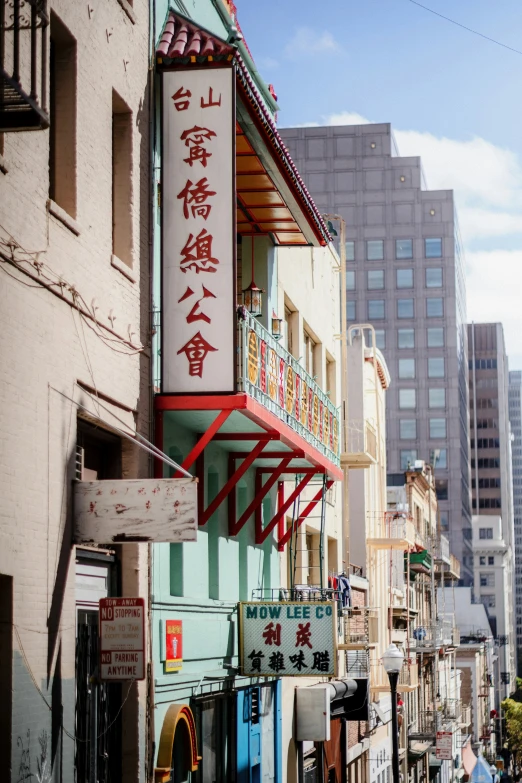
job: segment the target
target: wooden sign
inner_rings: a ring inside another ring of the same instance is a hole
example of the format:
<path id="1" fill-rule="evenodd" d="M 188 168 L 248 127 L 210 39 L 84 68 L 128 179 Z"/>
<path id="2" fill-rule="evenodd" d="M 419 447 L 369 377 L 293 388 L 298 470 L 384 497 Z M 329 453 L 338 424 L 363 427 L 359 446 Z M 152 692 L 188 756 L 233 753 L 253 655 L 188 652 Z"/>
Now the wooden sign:
<path id="1" fill-rule="evenodd" d="M 197 541 L 197 479 L 178 478 L 173 479 L 151 479 L 84 481 L 75 482 L 74 493 L 74 536 L 76 544 L 100 544 L 141 542 L 164 543 L 177 543 Z"/>

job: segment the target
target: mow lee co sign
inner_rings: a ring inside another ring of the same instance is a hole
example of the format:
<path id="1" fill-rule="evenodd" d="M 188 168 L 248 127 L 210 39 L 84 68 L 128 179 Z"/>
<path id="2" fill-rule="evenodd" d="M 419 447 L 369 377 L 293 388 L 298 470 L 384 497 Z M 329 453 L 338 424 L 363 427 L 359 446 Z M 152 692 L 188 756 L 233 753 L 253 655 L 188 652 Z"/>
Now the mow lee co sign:
<path id="1" fill-rule="evenodd" d="M 335 603 L 331 602 L 247 602 L 239 604 L 240 636 L 240 666 L 242 674 L 248 676 L 337 676 L 337 624 Z"/>
<path id="2" fill-rule="evenodd" d="M 235 391 L 235 127 L 234 72 L 232 67 L 199 69 L 181 69 L 163 73 L 162 268 L 162 391 L 168 393 L 214 393 Z"/>
<path id="3" fill-rule="evenodd" d="M 145 607 L 143 598 L 107 598 L 99 600 L 100 643 L 100 679 L 105 680 L 141 680 L 145 678 Z"/>

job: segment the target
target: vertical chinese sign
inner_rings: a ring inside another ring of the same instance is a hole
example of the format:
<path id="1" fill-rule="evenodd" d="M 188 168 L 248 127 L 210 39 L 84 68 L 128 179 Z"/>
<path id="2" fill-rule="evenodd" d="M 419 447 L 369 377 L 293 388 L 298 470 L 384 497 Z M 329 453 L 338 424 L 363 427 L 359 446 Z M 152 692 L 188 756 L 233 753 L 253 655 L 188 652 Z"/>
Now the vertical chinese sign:
<path id="1" fill-rule="evenodd" d="M 204 68 L 163 73 L 162 268 L 162 391 L 168 393 L 214 393 L 235 391 L 235 126 L 234 73 L 232 68 Z"/>
<path id="2" fill-rule="evenodd" d="M 241 673 L 246 676 L 337 676 L 337 630 L 336 605 L 332 602 L 254 602 L 239 604 L 240 632 L 240 663 Z"/>

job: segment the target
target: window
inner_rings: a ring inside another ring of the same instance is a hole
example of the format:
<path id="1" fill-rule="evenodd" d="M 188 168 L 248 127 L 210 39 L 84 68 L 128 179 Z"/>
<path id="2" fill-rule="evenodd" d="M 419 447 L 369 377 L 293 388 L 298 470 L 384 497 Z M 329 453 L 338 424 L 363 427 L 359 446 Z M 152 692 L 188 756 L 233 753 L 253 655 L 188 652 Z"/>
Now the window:
<path id="1" fill-rule="evenodd" d="M 428 358 L 428 378 L 445 378 L 445 363 L 443 357 L 434 357 L 432 358 Z"/>
<path id="2" fill-rule="evenodd" d="M 50 117 L 49 140 L 49 198 L 75 219 L 77 215 L 76 172 L 76 108 L 77 52 L 76 41 L 69 31 L 53 12 L 51 14 L 50 37 Z"/>
<path id="3" fill-rule="evenodd" d="M 415 439 L 417 436 L 416 419 L 400 419 L 399 424 L 400 439 Z"/>
<path id="4" fill-rule="evenodd" d="M 398 289 L 408 289 L 413 288 L 413 269 L 396 269 L 396 285 Z"/>
<path id="5" fill-rule="evenodd" d="M 445 408 L 445 388 L 432 388 L 434 387 L 428 389 L 429 408 Z"/>
<path id="6" fill-rule="evenodd" d="M 382 350 L 386 348 L 385 330 L 381 329 L 376 329 L 375 332 L 376 347 Z"/>
<path id="7" fill-rule="evenodd" d="M 400 409 L 415 409 L 416 405 L 416 389 L 399 389 L 399 405 Z"/>
<path id="8" fill-rule="evenodd" d="M 354 291 L 355 289 L 355 270 L 346 270 L 346 290 L 349 291 Z"/>
<path id="9" fill-rule="evenodd" d="M 305 328 L 303 332 L 304 366 L 307 372 L 313 377 L 318 374 L 317 360 L 319 359 L 317 349 L 318 345 L 314 339 Z"/>
<path id="10" fill-rule="evenodd" d="M 448 480 L 443 480 L 437 479 L 435 482 L 435 488 L 438 502 L 439 501 L 448 499 Z"/>
<path id="11" fill-rule="evenodd" d="M 397 318 L 414 318 L 414 300 L 411 298 L 407 299 L 397 299 Z"/>
<path id="12" fill-rule="evenodd" d="M 434 450 L 432 458 L 432 463 L 435 469 L 447 469 L 447 449 L 443 449 L 438 449 Z"/>
<path id="13" fill-rule="evenodd" d="M 398 329 L 398 348 L 401 349 L 414 348 L 415 344 L 415 334 L 414 329 L 407 328 L 409 329 Z"/>
<path id="14" fill-rule="evenodd" d="M 371 261 L 384 260 L 384 240 L 368 240 L 367 243 L 367 260 Z"/>
<path id="15" fill-rule="evenodd" d="M 479 560 L 479 564 L 482 565 L 486 565 L 486 557 L 484 556 L 480 556 Z"/>
<path id="16" fill-rule="evenodd" d="M 400 450 L 400 460 L 401 470 L 407 470 L 414 464 L 417 459 L 417 452 L 414 448 L 410 450 Z"/>
<path id="17" fill-rule="evenodd" d="M 399 379 L 415 379 L 415 358 L 408 358 L 406 359 L 399 359 L 398 368 L 399 366 Z"/>
<path id="18" fill-rule="evenodd" d="M 443 298 L 427 298 L 426 301 L 426 313 L 427 317 L 443 317 Z"/>
<path id="19" fill-rule="evenodd" d="M 488 608 L 495 608 L 496 605 L 495 596 L 494 594 L 490 594 L 486 595 L 485 594 L 480 597 L 480 599 L 484 606 Z"/>
<path id="20" fill-rule="evenodd" d="M 446 438 L 446 418 L 430 418 L 429 423 L 429 438 Z"/>
<path id="21" fill-rule="evenodd" d="M 352 300 L 348 300 L 347 303 L 346 307 L 347 317 L 347 321 L 355 321 L 356 319 L 356 302 Z"/>
<path id="22" fill-rule="evenodd" d="M 132 211 L 130 207 L 132 203 L 132 132 L 133 124 L 131 110 L 113 89 L 112 100 L 112 248 L 113 255 L 130 267 L 132 266 Z"/>
<path id="23" fill-rule="evenodd" d="M 368 300 L 368 318 L 370 321 L 375 320 L 381 320 L 385 318 L 385 300 Z"/>
<path id="24" fill-rule="evenodd" d="M 488 565 L 493 566 L 495 562 L 495 560 L 494 556 L 488 556 Z"/>
<path id="25" fill-rule="evenodd" d="M 441 528 L 445 530 L 449 529 L 449 512 L 445 511 L 441 511 L 439 512 L 440 518 Z"/>
<path id="26" fill-rule="evenodd" d="M 396 239 L 395 244 L 395 256 L 397 260 L 404 260 L 413 258 L 413 239 Z"/>
<path id="27" fill-rule="evenodd" d="M 367 286 L 368 290 L 380 290 L 384 289 L 384 270 L 368 270 L 367 275 Z"/>
<path id="28" fill-rule="evenodd" d="M 482 527 L 484 528 L 479 528 L 479 539 L 493 539 L 493 528 L 488 528 Z"/>
<path id="29" fill-rule="evenodd" d="M 444 347 L 444 327 L 431 327 L 427 329 L 427 347 Z"/>
<path id="30" fill-rule="evenodd" d="M 431 288 L 442 288 L 442 268 L 438 267 L 433 267 L 431 268 L 426 268 L 426 287 Z"/>
<path id="31" fill-rule="evenodd" d="M 438 258 L 442 257 L 442 238 L 425 238 L 425 258 Z"/>
<path id="32" fill-rule="evenodd" d="M 355 259 L 355 242 L 353 241 L 346 241 L 345 245 L 346 255 L 346 261 L 353 262 Z"/>

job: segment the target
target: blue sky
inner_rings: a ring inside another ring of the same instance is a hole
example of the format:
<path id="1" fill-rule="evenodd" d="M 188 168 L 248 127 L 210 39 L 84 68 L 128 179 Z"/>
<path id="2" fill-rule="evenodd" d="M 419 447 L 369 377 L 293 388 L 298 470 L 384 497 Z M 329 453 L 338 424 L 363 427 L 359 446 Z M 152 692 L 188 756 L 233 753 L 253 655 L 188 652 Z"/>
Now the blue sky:
<path id="1" fill-rule="evenodd" d="M 421 155 L 429 188 L 454 188 L 466 253 L 468 288 L 468 318 L 477 321 L 501 320 L 504 324 L 511 368 L 522 369 L 522 241 L 522 56 L 482 39 L 431 14 L 407 0 L 260 0 L 237 0 L 238 18 L 261 75 L 274 84 L 280 106 L 279 125 L 373 122 L 391 122 L 402 155 Z M 432 9 L 522 52 L 522 0 L 419 0 Z"/>

